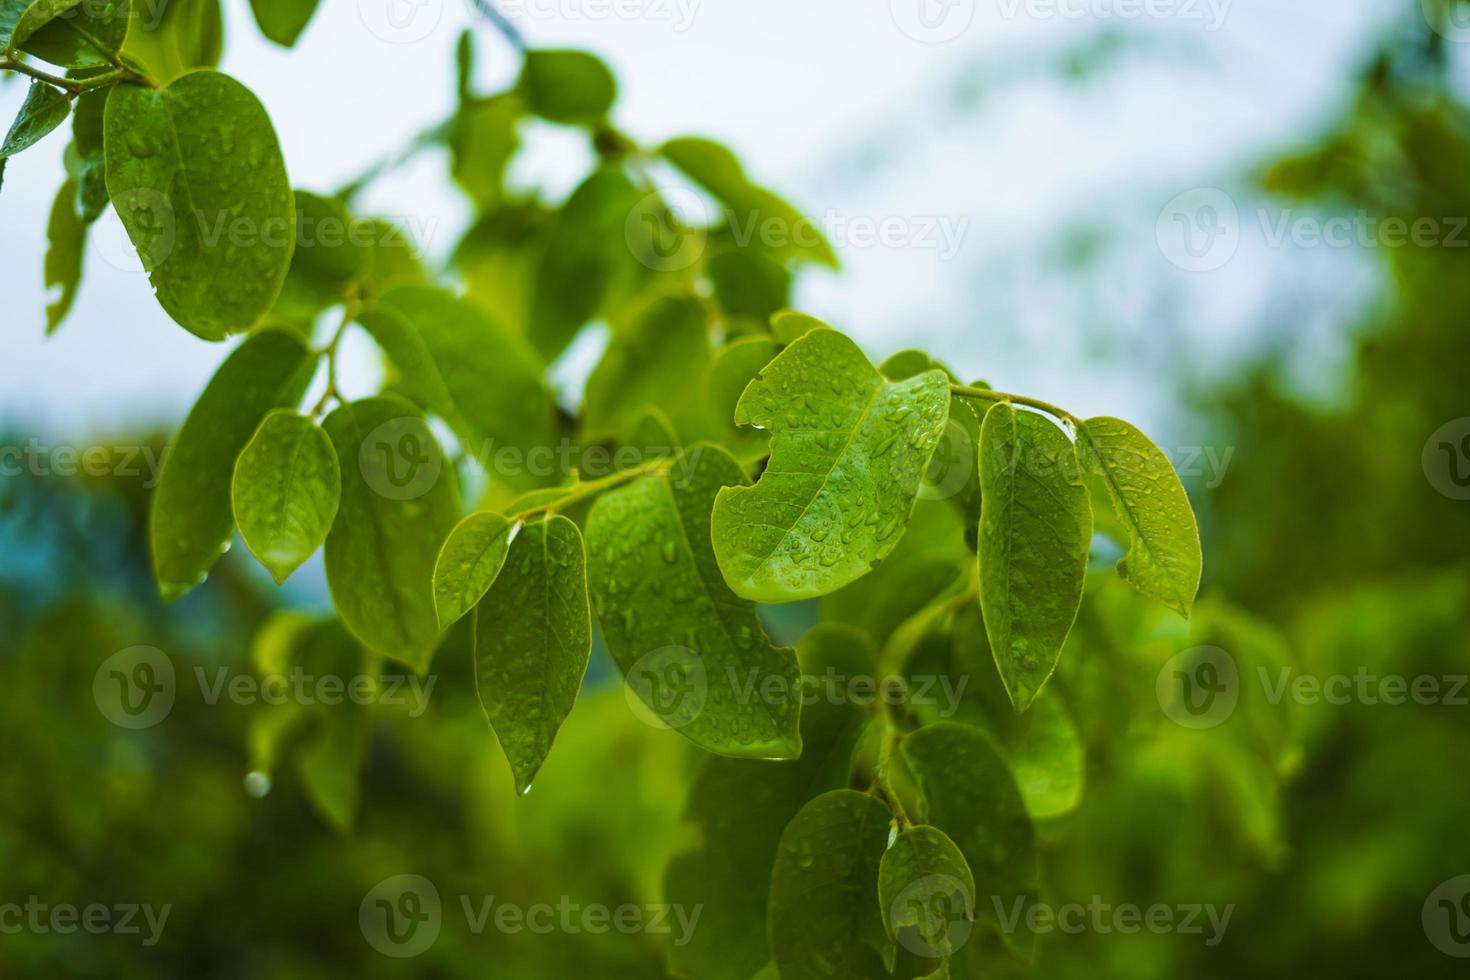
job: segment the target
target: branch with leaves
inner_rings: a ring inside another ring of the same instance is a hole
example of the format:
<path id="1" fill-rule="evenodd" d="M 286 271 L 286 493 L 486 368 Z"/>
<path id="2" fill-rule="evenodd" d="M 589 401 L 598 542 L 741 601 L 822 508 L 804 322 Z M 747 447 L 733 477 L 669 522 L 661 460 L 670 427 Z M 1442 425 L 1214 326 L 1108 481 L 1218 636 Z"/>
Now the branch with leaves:
<path id="1" fill-rule="evenodd" d="M 258 638 L 257 659 L 278 666 L 313 654 L 326 630 L 371 669 L 390 659 L 426 674 L 451 630 L 472 632 L 478 697 L 522 792 L 529 790 L 577 699 L 598 635 L 644 709 L 708 756 L 690 789 L 692 820 L 740 806 L 742 780 L 769 780 L 776 822 L 751 814 L 760 858 L 724 853 L 717 832 L 668 869 L 671 897 L 726 886 L 759 921 L 715 924 L 669 957 L 681 974 L 747 980 L 769 961 L 785 980 L 824 976 L 977 976 L 1024 950 L 976 905 L 975 882 L 1024 898 L 1037 889 L 1032 811 L 1046 811 L 984 726 L 936 719 L 902 696 L 917 671 L 988 678 L 1006 708 L 1064 725 L 1048 687 L 1082 602 L 1095 523 L 1127 550 L 1117 570 L 1136 589 L 1188 617 L 1201 577 L 1199 536 L 1186 493 L 1162 452 L 1130 424 L 961 381 L 926 352 L 903 351 L 876 365 L 848 336 L 788 307 L 794 275 L 837 256 L 797 209 L 753 180 L 726 147 L 686 137 L 645 148 L 610 123 L 617 85 L 603 62 L 584 52 L 534 49 L 498 20 L 525 58 L 517 84 L 491 96 L 473 91 L 473 41 L 459 44 L 459 107 L 414 146 L 442 145 L 477 217 L 445 270 L 430 271 L 394 225 L 352 213 L 354 191 L 392 168 L 376 168 L 335 196 L 291 188 L 268 112 L 244 84 L 212 69 L 220 47 L 213 33 L 165 16 L 156 36 L 127 31 L 128 3 L 62 20 L 54 5 L 5 1 L 1 68 L 32 76 L 33 88 L 4 152 L 24 150 L 75 110 L 67 176 L 53 210 L 45 275 L 63 296 L 47 313 L 54 330 L 77 289 L 88 226 L 108 204 L 118 212 L 166 314 L 205 342 L 240 336 L 178 432 L 153 500 L 149 540 L 160 594 L 174 600 L 202 584 L 235 534 L 279 583 L 322 550 L 336 618 L 307 629 L 276 622 Z M 506 182 L 524 124 L 534 119 L 584 134 L 597 163 L 565 201 Z M 869 631 L 826 620 L 791 649 L 772 639 L 761 606 L 814 601 L 894 612 Z M 593 322 L 612 334 L 573 414 L 552 393 L 549 368 Z M 383 387 L 362 398 L 343 390 L 336 363 L 346 335 L 360 330 L 386 364 Z M 323 715 L 333 760 L 355 777 L 368 732 L 359 720 Z M 873 712 L 847 695 L 813 698 L 813 688 L 832 676 L 863 677 L 898 695 Z M 935 542 L 944 559 L 910 575 L 915 520 L 933 524 L 937 507 L 950 530 Z M 935 897 L 960 905 L 962 921 L 990 938 L 965 944 L 929 919 Z M 681 214 L 670 200 L 674 183 L 711 201 L 709 221 Z M 341 788 L 319 802 L 334 823 L 351 824 L 356 792 Z M 269 37 L 290 44 L 311 16 L 308 2 L 288 22 L 261 21 Z M 292 727 L 272 716 L 256 734 L 262 755 Z M 960 663 L 928 664 L 936 636 Z M 935 895 L 910 895 L 914 881 L 941 882 Z M 34 68 L 30 58 L 51 59 L 67 77 Z M 785 235 L 741 235 L 774 222 Z"/>

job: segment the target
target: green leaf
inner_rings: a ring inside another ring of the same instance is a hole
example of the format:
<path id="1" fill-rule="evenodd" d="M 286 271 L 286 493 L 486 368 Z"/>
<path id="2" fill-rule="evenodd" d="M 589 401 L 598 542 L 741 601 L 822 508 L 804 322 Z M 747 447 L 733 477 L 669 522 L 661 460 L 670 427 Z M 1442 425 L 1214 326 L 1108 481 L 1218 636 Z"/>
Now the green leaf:
<path id="1" fill-rule="evenodd" d="M 699 384 L 710 357 L 708 327 L 702 302 L 691 295 L 659 298 L 614 337 L 587 381 L 583 409 L 585 431 L 593 437 L 625 436 L 647 406 L 653 406 L 676 418 L 699 394 Z"/>
<path id="2" fill-rule="evenodd" d="M 312 17 L 318 5 L 318 0 L 251 0 L 251 7 L 262 34 L 275 43 L 288 48 L 292 47 Z"/>
<path id="3" fill-rule="evenodd" d="M 465 517 L 452 531 L 437 556 L 433 578 L 436 611 L 441 627 L 446 629 L 476 606 L 494 582 L 503 567 L 514 532 L 511 523 L 503 516 L 489 512 L 478 512 Z"/>
<path id="4" fill-rule="evenodd" d="M 1039 875 L 1035 835 L 1022 797 L 1006 765 L 989 738 L 979 730 L 951 723 L 943 723 L 919 729 L 900 744 L 902 753 L 919 782 L 925 800 L 926 822 L 944 832 L 958 847 L 982 892 L 974 901 L 976 934 L 957 952 L 951 965 L 956 977 L 976 977 L 990 974 L 981 963 L 996 952 L 993 939 L 1024 953 L 1035 939 L 1031 934 L 1006 932 L 996 911 L 996 903 L 1009 914 L 1017 901 L 1023 908 L 1036 901 Z"/>
<path id="5" fill-rule="evenodd" d="M 669 141 L 660 148 L 659 153 L 717 198 L 725 207 L 730 229 L 740 246 L 760 248 L 780 258 L 813 261 L 834 268 L 840 263 L 817 225 L 775 194 L 750 182 L 737 158 L 729 149 L 711 140 L 685 137 Z"/>
<path id="6" fill-rule="evenodd" d="M 1124 420 L 1097 416 L 1079 424 L 1076 451 L 1083 473 L 1101 475 L 1116 514 L 1129 536 L 1128 551 L 1117 565 L 1118 574 L 1140 592 L 1160 601 L 1187 619 L 1198 590 L 1202 569 L 1202 556 L 1197 522 L 1185 491 L 1168 458 L 1141 432 Z"/>
<path id="7" fill-rule="evenodd" d="M 91 90 L 75 98 L 72 120 L 73 138 L 65 157 L 67 171 L 77 182 L 76 210 L 85 224 L 93 223 L 110 203 L 107 195 L 103 121 L 107 94 L 106 90 Z"/>
<path id="8" fill-rule="evenodd" d="M 731 593 L 720 574 L 710 542 L 710 511 L 722 487 L 747 481 L 737 462 L 719 447 L 703 444 L 687 449 L 664 471 L 600 496 L 587 520 L 593 591 L 608 648 L 630 685 L 656 717 L 711 753 L 744 758 L 793 758 L 800 754 L 798 666 L 793 650 L 771 645 L 753 604 Z M 670 675 L 679 675 L 679 686 L 670 687 Z"/>
<path id="9" fill-rule="evenodd" d="M 746 390 L 737 407 L 736 423 L 771 430 L 771 460 L 756 486 L 722 490 L 714 511 L 713 538 L 721 569 L 735 593 L 762 602 L 783 602 L 822 596 L 859 578 L 895 548 L 909 519 L 923 474 L 943 432 L 949 405 L 949 382 L 940 370 L 897 383 L 885 381 L 851 340 L 833 330 L 809 332 L 772 361 Z"/>
<path id="10" fill-rule="evenodd" d="M 528 337 L 544 359 L 553 360 L 585 324 L 598 316 L 615 285 L 634 262 L 625 237 L 625 226 L 643 196 L 619 170 L 604 168 L 593 173 L 569 198 L 556 218 L 532 292 Z"/>
<path id="11" fill-rule="evenodd" d="M 388 395 L 345 404 L 328 416 L 323 425 L 337 453 L 342 479 L 341 503 L 325 545 L 326 575 L 332 598 L 345 626 L 368 649 L 401 662 L 424 674 L 441 639 L 431 582 L 439 547 L 461 514 L 455 478 L 421 414 L 410 403 Z"/>
<path id="12" fill-rule="evenodd" d="M 330 439 L 313 421 L 287 409 L 268 413 L 237 460 L 232 483 L 233 512 L 244 542 L 280 584 L 324 542 L 338 508 L 341 490 L 340 466 Z"/>
<path id="13" fill-rule="evenodd" d="M 975 913 L 975 883 L 970 868 L 956 844 L 939 827 L 916 826 L 899 833 L 881 860 L 879 882 L 879 903 L 888 936 L 922 961 L 946 959 L 967 941 Z M 940 964 L 925 962 L 925 969 L 935 970 Z"/>
<path id="14" fill-rule="evenodd" d="M 267 329 L 250 334 L 226 359 L 191 410 L 167 454 L 151 506 L 150 537 L 154 574 L 163 599 L 173 601 L 199 584 L 228 545 L 234 526 L 231 503 L 231 480 L 237 458 L 268 411 L 298 403 L 309 381 L 316 362 L 299 337 L 287 331 Z"/>
<path id="15" fill-rule="evenodd" d="M 20 110 L 0 147 L 0 176 L 8 158 L 30 147 L 59 126 L 66 118 L 70 110 L 70 102 L 61 90 L 39 81 L 32 81 Z"/>
<path id="16" fill-rule="evenodd" d="M 526 53 L 519 89 L 531 111 L 551 121 L 567 124 L 595 125 L 604 119 L 616 98 L 616 82 L 611 72 L 601 60 L 585 52 L 572 50 L 531 50 Z"/>
<path id="17" fill-rule="evenodd" d="M 981 492 L 978 461 L 982 415 L 974 402 L 964 398 L 953 398 L 943 438 L 930 463 L 921 496 L 926 499 L 948 499 L 957 508 L 964 519 L 968 535 L 977 533 L 981 509 Z M 922 351 L 905 349 L 889 357 L 878 368 L 889 380 L 903 380 L 934 369 L 944 370 L 953 382 L 958 380 L 948 368 Z M 977 387 L 989 387 L 981 383 Z"/>
<path id="18" fill-rule="evenodd" d="M 104 125 L 108 193 L 149 274 L 160 303 L 174 320 L 204 339 L 217 340 L 254 324 L 272 307 L 290 264 L 295 237 L 292 195 L 274 130 L 261 104 L 247 88 L 224 74 L 200 70 L 181 77 L 162 90 L 132 85 L 113 86 L 106 105 Z"/>
<path id="19" fill-rule="evenodd" d="M 69 177 L 61 186 L 53 203 L 48 222 L 48 245 L 44 262 L 45 285 L 50 290 L 56 290 L 55 298 L 47 305 L 47 335 L 54 333 L 70 310 L 80 281 L 87 228 L 76 212 L 77 182 Z"/>
<path id="20" fill-rule="evenodd" d="M 553 516 L 545 521 L 525 525 L 511 544 L 502 571 L 476 608 L 474 636 L 477 687 L 483 708 L 510 763 L 519 793 L 527 792 L 551 748 L 557 731 L 574 706 L 590 657 L 591 632 L 586 553 L 578 526 L 563 516 Z"/>
<path id="21" fill-rule="evenodd" d="M 543 363 L 524 341 L 495 325 L 476 307 L 443 291 L 431 287 L 402 286 L 383 293 L 372 310 L 358 318 L 393 360 L 415 400 L 450 424 L 470 453 L 494 452 L 505 445 L 525 450 L 556 445 L 554 400 L 543 379 Z"/>
<path id="22" fill-rule="evenodd" d="M 362 278 L 370 255 L 362 240 L 369 227 L 356 221 L 341 200 L 298 189 L 293 192 L 295 212 L 296 243 L 285 279 L 271 311 L 273 318 L 296 326 L 308 332 L 320 312 L 343 302 L 347 287 Z"/>
<path id="23" fill-rule="evenodd" d="M 71 68 L 110 67 L 122 47 L 132 18 L 132 8 L 129 0 L 83 0 L 60 14 L 30 35 L 21 46 L 23 50 L 53 64 Z"/>
<path id="24" fill-rule="evenodd" d="M 981 433 L 980 468 L 982 503 L 979 540 L 981 605 L 992 650 L 1002 679 L 1017 711 L 1025 711 L 1050 678 L 1080 604 L 1092 534 L 1091 508 L 1071 444 L 1061 430 L 1040 415 L 997 403 L 985 415 Z"/>
<path id="25" fill-rule="evenodd" d="M 770 319 L 771 331 L 777 342 L 783 345 L 790 345 L 811 331 L 830 329 L 829 325 L 813 316 L 787 309 L 775 312 Z"/>
<path id="26" fill-rule="evenodd" d="M 772 868 L 783 831 L 802 806 L 821 793 L 847 785 L 851 752 L 866 717 L 862 708 L 818 696 L 801 711 L 802 755 L 796 760 L 770 762 L 706 756 L 689 789 L 684 817 L 698 830 L 699 846 L 672 859 L 664 879 L 668 902 L 706 910 L 687 944 L 669 948 L 669 964 L 676 974 L 712 980 L 747 980 L 770 958 L 767 923 Z M 829 667 L 842 676 L 871 675 L 874 658 L 863 637 L 841 627 L 820 624 L 802 637 L 799 653 L 808 689 Z"/>
<path id="27" fill-rule="evenodd" d="M 498 204 L 503 197 L 505 168 L 520 145 L 518 129 L 522 108 L 520 99 L 507 93 L 487 98 L 469 97 L 463 101 L 453 119 L 448 141 L 452 157 L 452 176 L 483 211 Z"/>
<path id="28" fill-rule="evenodd" d="M 852 980 L 877 980 L 890 975 L 884 961 L 890 948 L 877 899 L 880 863 L 889 838 L 890 816 L 888 809 L 872 796 L 844 789 L 825 793 L 805 805 L 784 831 L 773 868 L 769 909 L 769 932 L 772 957 L 781 980 L 826 980 L 835 976 Z"/>
<path id="29" fill-rule="evenodd" d="M 756 318 L 763 323 L 788 304 L 792 275 L 786 268 L 760 252 L 746 249 L 737 249 L 716 254 L 707 261 L 706 270 L 712 284 L 716 300 L 730 315 Z"/>
<path id="30" fill-rule="evenodd" d="M 552 213 L 537 201 L 502 206 L 483 214 L 457 245 L 452 261 L 466 284 L 466 297 L 488 313 L 493 320 L 517 335 L 528 336 L 533 292 L 541 264 L 541 259 L 553 226 Z"/>
<path id="31" fill-rule="evenodd" d="M 124 58 L 140 63 L 148 76 L 162 84 L 169 84 L 186 73 L 198 68 L 212 68 L 218 65 L 223 47 L 223 25 L 219 0 L 162 0 L 156 7 L 145 7 L 150 0 L 137 0 L 139 6 L 147 9 L 149 16 L 135 18 L 135 26 L 128 33 L 123 49 Z"/>
<path id="32" fill-rule="evenodd" d="M 1033 821 L 1058 817 L 1075 810 L 1081 799 L 1086 778 L 1086 755 L 1082 737 L 1062 690 L 1048 685 L 1024 714 L 1016 714 L 998 673 L 978 607 L 972 604 L 954 619 L 950 648 L 953 656 L 948 664 L 914 666 L 915 673 L 943 670 L 952 677 L 970 679 L 957 706 L 941 704 L 920 712 L 928 723 L 949 720 L 970 724 L 989 732 L 1009 766 Z M 1068 643 L 1077 642 L 1076 628 Z"/>
<path id="33" fill-rule="evenodd" d="M 0 0 L 0 52 L 8 53 L 51 20 L 78 4 L 81 0 Z"/>

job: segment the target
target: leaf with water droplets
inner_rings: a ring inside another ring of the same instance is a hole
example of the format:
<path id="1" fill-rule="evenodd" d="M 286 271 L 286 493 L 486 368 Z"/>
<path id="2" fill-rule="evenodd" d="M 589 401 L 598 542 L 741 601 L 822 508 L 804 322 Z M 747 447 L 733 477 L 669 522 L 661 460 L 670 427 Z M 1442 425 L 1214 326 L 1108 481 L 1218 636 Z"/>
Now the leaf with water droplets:
<path id="1" fill-rule="evenodd" d="M 766 922 L 772 868 L 784 828 L 805 803 L 821 793 L 848 785 L 850 755 L 867 716 L 863 708 L 832 696 L 811 697 L 800 715 L 802 750 L 800 759 L 774 762 L 706 756 L 688 791 L 684 818 L 698 830 L 699 846 L 672 859 L 665 877 L 665 893 L 670 904 L 706 910 L 688 942 L 669 949 L 670 964 L 676 974 L 708 980 L 748 980 L 770 956 Z M 798 651 L 806 683 L 813 686 L 829 675 L 846 678 L 872 675 L 874 654 L 865 637 L 845 627 L 819 623 L 801 639 Z"/>
<path id="2" fill-rule="evenodd" d="M 822 794 L 802 808 L 783 833 L 773 869 L 769 907 L 769 933 L 772 958 L 782 980 L 876 980 L 890 976 L 885 962 L 891 951 L 877 900 L 880 864 L 889 838 L 891 817 L 887 807 L 872 796 L 844 789 Z"/>
<path id="3" fill-rule="evenodd" d="M 945 960 L 968 940 L 975 909 L 975 885 L 973 875 L 960 849 L 941 829 L 931 826 L 913 826 L 898 835 L 881 860 L 879 883 L 879 903 L 888 936 L 932 972 Z"/>
<path id="4" fill-rule="evenodd" d="M 476 607 L 474 638 L 477 689 L 481 704 L 511 765 L 518 792 L 526 793 L 550 750 L 557 731 L 573 707 L 590 659 L 591 617 L 588 599 L 587 559 L 581 533 L 573 522 L 559 515 L 523 527 L 512 542 L 499 575 Z"/>
<path id="5" fill-rule="evenodd" d="M 1036 901 L 1039 873 L 1035 833 L 1021 795 L 1006 764 L 987 735 L 973 728 L 951 723 L 941 723 L 919 729 L 901 743 L 901 752 L 920 785 L 928 824 L 940 829 L 958 848 L 984 894 L 974 900 L 975 925 L 968 940 L 954 952 L 951 967 L 955 977 L 975 978 L 991 975 L 990 968 L 1005 947 L 1027 954 L 1035 938 L 1025 930 L 1005 929 L 995 909 L 1011 910 L 1019 901 L 1023 907 Z"/>
<path id="6" fill-rule="evenodd" d="M 1159 600 L 1187 619 L 1198 589 L 1203 566 L 1197 523 L 1185 491 L 1169 459 L 1142 432 L 1123 420 L 1097 416 L 1079 424 L 1076 451 L 1084 474 L 1099 474 L 1129 539 L 1129 549 L 1117 565 L 1119 575 L 1142 593 Z"/>
<path id="7" fill-rule="evenodd" d="M 981 431 L 980 472 L 982 499 L 979 542 L 981 604 L 991 647 L 1003 681 L 1017 710 L 1026 710 L 1050 678 L 1080 605 L 1092 532 L 1091 509 L 1071 443 L 1058 427 L 1040 415 L 997 403 L 986 413 Z"/>
<path id="8" fill-rule="evenodd" d="M 12 49 L 19 45 L 53 19 L 78 5 L 79 0 L 0 0 L 0 53 L 9 54 Z"/>
<path id="9" fill-rule="evenodd" d="M 228 357 L 200 396 L 169 449 L 152 502 L 149 531 L 154 573 L 162 597 L 174 600 L 200 583 L 229 542 L 234 523 L 231 501 L 231 482 L 237 458 L 269 411 L 298 403 L 309 381 L 315 361 L 298 335 L 284 330 L 266 329 L 251 334 Z"/>
<path id="10" fill-rule="evenodd" d="M 159 303 L 174 320 L 203 339 L 216 340 L 256 324 L 271 308 L 286 276 L 295 243 L 293 198 L 276 135 L 264 108 L 248 88 L 226 75 L 206 70 L 185 74 L 161 90 L 135 85 L 114 85 L 107 99 L 104 121 L 107 190 L 120 218 L 152 281 Z"/>
<path id="11" fill-rule="evenodd" d="M 709 752 L 747 758 L 793 758 L 800 754 L 798 666 L 794 651 L 770 644 L 753 603 L 732 594 L 720 573 L 710 542 L 710 512 L 721 488 L 748 482 L 738 463 L 720 447 L 699 443 L 675 458 L 665 473 L 648 476 L 599 498 L 587 521 L 593 587 L 605 639 L 627 682 L 655 715 Z"/>
<path id="12" fill-rule="evenodd" d="M 52 64 L 70 68 L 109 67 L 122 46 L 128 30 L 131 14 L 129 0 L 85 0 L 71 6 L 35 31 L 19 46 L 22 50 Z M 32 8 L 43 5 L 37 2 Z"/>
<path id="13" fill-rule="evenodd" d="M 451 532 L 440 551 L 434 570 L 434 590 L 436 609 L 441 627 L 447 628 L 475 607 L 492 585 L 504 565 L 512 536 L 512 524 L 504 517 L 495 513 L 482 511 L 467 516 Z"/>
<path id="14" fill-rule="evenodd" d="M 722 490 L 714 508 L 713 541 L 724 576 L 736 594 L 762 602 L 785 602 L 825 595 L 861 577 L 896 547 L 907 524 L 926 469 L 944 431 L 950 401 L 949 380 L 937 369 L 897 383 L 882 378 L 852 340 L 833 330 L 813 330 L 792 344 L 750 383 L 737 406 L 736 423 L 771 430 L 771 460 L 756 486 Z"/>
<path id="15" fill-rule="evenodd" d="M 459 495 L 452 470 L 418 409 L 395 396 L 381 396 L 342 405 L 322 423 L 337 453 L 342 479 L 341 503 L 325 544 L 325 569 L 333 601 L 346 627 L 369 649 L 425 673 L 442 637 L 435 609 L 431 579 L 440 545 L 461 514 Z"/>
<path id="16" fill-rule="evenodd" d="M 39 81 L 32 81 L 25 100 L 0 146 L 0 177 L 8 158 L 30 147 L 59 126 L 66 118 L 70 110 L 70 101 L 61 90 Z"/>
<path id="17" fill-rule="evenodd" d="M 323 543 L 337 511 L 341 489 L 340 467 L 330 439 L 314 422 L 288 409 L 268 413 L 236 462 L 232 485 L 232 510 L 245 544 L 280 584 Z"/>

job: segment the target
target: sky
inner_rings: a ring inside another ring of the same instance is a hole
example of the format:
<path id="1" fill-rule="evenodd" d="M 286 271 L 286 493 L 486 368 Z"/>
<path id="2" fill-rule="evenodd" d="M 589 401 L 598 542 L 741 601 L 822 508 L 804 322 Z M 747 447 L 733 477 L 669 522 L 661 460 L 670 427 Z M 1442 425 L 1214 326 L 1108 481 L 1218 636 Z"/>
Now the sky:
<path id="1" fill-rule="evenodd" d="M 1078 414 L 1122 414 L 1167 439 L 1176 424 L 1173 387 L 1155 369 L 1169 357 L 1207 371 L 1226 371 L 1260 344 L 1265 314 L 1291 296 L 1305 312 L 1293 326 L 1316 358 L 1340 345 L 1354 306 L 1373 291 L 1375 267 L 1354 249 L 1295 249 L 1272 238 L 1281 214 L 1261 209 L 1241 178 L 1255 160 L 1312 141 L 1341 110 L 1372 36 L 1403 3 L 1245 0 L 500 0 L 500 6 L 533 47 L 583 47 L 607 59 L 621 83 L 615 124 L 648 145 L 676 135 L 709 135 L 735 148 L 751 173 L 817 219 L 837 247 L 844 269 L 799 278 L 798 305 L 851 334 L 877 358 L 906 346 L 925 346 L 963 375 L 1062 404 Z M 58 440 L 140 424 L 176 425 L 226 351 L 195 338 L 164 316 L 111 216 L 95 232 L 77 305 L 57 336 L 46 338 L 41 268 L 47 211 L 61 177 L 62 132 L 9 162 L 0 202 L 0 424 Z M 325 0 L 294 50 L 280 49 L 258 35 L 245 0 L 226 0 L 226 53 L 221 67 L 257 92 L 277 127 L 293 185 L 329 191 L 449 114 L 454 103 L 453 50 L 460 30 L 474 24 L 481 54 L 476 83 L 483 92 L 511 83 L 519 64 L 513 51 L 467 0 Z M 370 189 L 358 208 L 408 223 L 431 255 L 446 254 L 470 218 L 439 154 L 430 152 Z M 586 168 L 586 148 L 572 137 L 538 132 L 511 180 L 565 194 Z M 556 377 L 573 384 L 596 353 L 596 336 L 576 347 Z M 356 347 L 345 368 L 349 380 L 370 375 L 370 354 Z M 0 86 L 0 115 L 14 115 L 24 86 Z M 1193 233 L 1208 247 L 1198 256 L 1180 236 Z"/>

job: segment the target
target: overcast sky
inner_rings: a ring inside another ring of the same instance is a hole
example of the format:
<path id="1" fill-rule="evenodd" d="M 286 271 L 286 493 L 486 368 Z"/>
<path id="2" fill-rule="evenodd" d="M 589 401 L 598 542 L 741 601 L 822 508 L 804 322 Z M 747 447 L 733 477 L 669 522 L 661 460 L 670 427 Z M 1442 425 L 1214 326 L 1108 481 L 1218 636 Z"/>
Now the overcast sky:
<path id="1" fill-rule="evenodd" d="M 1341 108 L 1375 26 L 1401 3 L 1244 0 L 501 0 L 531 45 L 588 47 L 609 61 L 622 83 L 616 123 L 649 145 L 678 133 L 710 134 L 737 149 L 756 178 L 778 189 L 826 226 L 845 264 L 842 274 L 813 273 L 801 282 L 801 304 L 852 334 L 877 357 L 908 344 L 926 345 L 965 373 L 1081 411 L 1126 415 L 1168 429 L 1167 387 L 1142 370 L 1152 348 L 1181 352 L 1206 367 L 1238 353 L 1245 332 L 1283 287 L 1283 249 L 1269 245 L 1234 181 L 1252 160 L 1314 138 Z M 74 311 L 58 336 L 45 340 L 41 264 L 46 213 L 61 176 L 61 133 L 11 161 L 0 196 L 0 345 L 0 422 L 55 440 L 135 422 L 176 423 L 225 352 L 170 323 L 118 240 L 116 221 L 101 225 Z M 514 54 L 463 0 L 325 0 L 295 50 L 283 51 L 259 37 L 244 0 L 227 0 L 225 69 L 259 94 L 277 126 L 293 185 L 328 190 L 449 113 L 453 101 L 453 48 L 460 28 L 477 21 L 483 91 L 512 79 Z M 431 252 L 445 253 L 469 217 L 433 153 L 376 187 L 363 204 L 426 229 Z M 1238 208 L 1238 242 L 1218 268 L 1189 269 L 1167 240 L 1173 207 L 1199 208 L 1200 188 L 1224 187 Z M 573 139 L 542 138 L 514 178 L 564 191 L 586 165 L 585 150 Z M 1119 259 L 1088 277 L 1057 276 L 1053 259 L 1075 229 L 1104 228 Z M 1069 82 L 1055 70 L 1066 53 L 1089 45 L 1101 59 L 1086 83 Z M 1349 303 L 1371 280 L 1371 268 L 1347 255 L 1313 259 L 1352 272 L 1336 301 Z M 0 111 L 13 116 L 23 87 L 0 89 Z M 1120 345 L 1125 353 L 1077 378 L 1078 369 Z M 1097 45 L 1105 31 L 1124 39 L 1121 51 Z M 1337 331 L 1343 316 L 1327 311 L 1319 329 Z M 888 242 L 869 242 L 867 229 L 889 227 Z"/>

